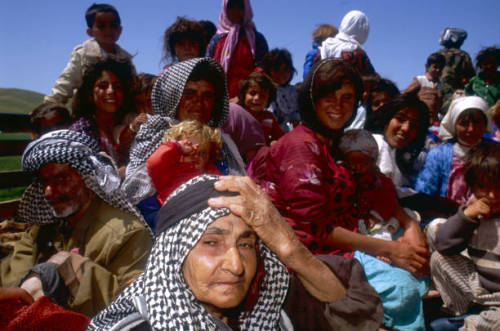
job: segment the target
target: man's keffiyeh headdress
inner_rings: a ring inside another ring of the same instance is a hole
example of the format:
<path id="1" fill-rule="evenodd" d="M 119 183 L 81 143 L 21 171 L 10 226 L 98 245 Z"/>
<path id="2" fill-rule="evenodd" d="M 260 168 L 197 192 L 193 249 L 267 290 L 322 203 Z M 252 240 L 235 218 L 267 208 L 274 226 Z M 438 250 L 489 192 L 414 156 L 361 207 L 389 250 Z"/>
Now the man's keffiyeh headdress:
<path id="1" fill-rule="evenodd" d="M 22 159 L 22 167 L 24 171 L 36 174 L 40 168 L 49 163 L 56 163 L 67 164 L 80 173 L 86 186 L 104 201 L 113 206 L 134 215 L 143 220 L 139 213 L 124 196 L 120 189 L 120 178 L 110 157 L 100 151 L 98 143 L 89 136 L 78 132 L 67 130 L 58 130 L 46 134 L 29 144 L 24 152 Z M 18 213 L 21 220 L 27 223 L 40 224 L 53 223 L 57 221 L 52 209 L 44 197 L 44 189 L 39 179 L 35 177 L 34 181 L 26 190 L 20 203 Z"/>

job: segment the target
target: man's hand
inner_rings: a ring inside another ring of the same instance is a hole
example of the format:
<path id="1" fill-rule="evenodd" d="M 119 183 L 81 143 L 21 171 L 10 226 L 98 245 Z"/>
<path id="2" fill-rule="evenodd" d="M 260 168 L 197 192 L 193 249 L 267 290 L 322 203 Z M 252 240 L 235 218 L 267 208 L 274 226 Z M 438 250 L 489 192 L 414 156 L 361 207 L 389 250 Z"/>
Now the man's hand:
<path id="1" fill-rule="evenodd" d="M 30 304 L 34 302 L 33 298 L 25 289 L 21 288 L 0 288 L 0 301 L 12 299 L 17 299 L 27 304 Z"/>

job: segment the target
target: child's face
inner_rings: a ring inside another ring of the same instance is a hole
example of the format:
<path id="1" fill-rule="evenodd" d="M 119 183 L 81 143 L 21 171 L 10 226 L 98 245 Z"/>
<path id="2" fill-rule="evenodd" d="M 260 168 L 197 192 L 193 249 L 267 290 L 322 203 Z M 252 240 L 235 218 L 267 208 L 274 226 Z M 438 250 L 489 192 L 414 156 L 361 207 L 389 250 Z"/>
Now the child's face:
<path id="1" fill-rule="evenodd" d="M 182 139 L 190 140 L 194 149 L 193 153 L 184 156 L 184 162 L 193 163 L 196 168 L 202 171 L 205 170 L 209 162 L 210 154 L 210 146 L 208 142 L 203 141 L 200 136 L 194 136 L 188 137 L 183 134 Z"/>
<path id="2" fill-rule="evenodd" d="M 457 138 L 461 143 L 467 146 L 474 146 L 480 141 L 486 130 L 486 124 L 485 117 L 481 111 L 477 110 L 472 113 L 460 115 L 456 123 L 455 127 Z"/>
<path id="3" fill-rule="evenodd" d="M 431 80 L 436 81 L 440 78 L 442 70 L 442 66 L 439 65 L 435 63 L 432 63 L 426 68 L 431 78 Z"/>
<path id="4" fill-rule="evenodd" d="M 93 92 L 93 99 L 97 112 L 101 111 L 109 113 L 114 113 L 118 111 L 122 105 L 124 96 L 123 97 L 123 92 L 121 82 L 118 78 L 113 72 L 105 70 L 97 80 L 94 85 Z"/>
<path id="5" fill-rule="evenodd" d="M 150 92 L 145 92 L 135 96 L 134 103 L 135 101 L 135 106 L 137 113 L 141 114 L 142 113 L 152 114 L 153 112 L 150 94 Z"/>
<path id="6" fill-rule="evenodd" d="M 475 185 L 471 188 L 474 194 L 477 199 L 481 199 L 487 203 L 491 210 L 491 213 L 494 214 L 500 212 L 500 182 L 492 185 Z"/>
<path id="7" fill-rule="evenodd" d="M 251 83 L 246 92 L 244 104 L 246 109 L 252 112 L 261 112 L 266 108 L 269 96 L 269 91 L 261 88 L 258 84 Z"/>
<path id="8" fill-rule="evenodd" d="M 487 58 L 483 60 L 480 66 L 481 69 L 484 73 L 489 74 L 496 72 L 497 69 L 499 65 L 499 63 L 497 63 L 494 57 L 495 56 L 488 56 Z"/>
<path id="9" fill-rule="evenodd" d="M 377 111 L 378 110 L 389 100 L 389 96 L 387 92 L 383 91 L 376 91 L 371 93 L 371 108 L 373 112 Z"/>
<path id="10" fill-rule="evenodd" d="M 99 44 L 103 47 L 109 47 L 113 46 L 119 38 L 122 30 L 122 28 L 118 23 L 115 16 L 112 12 L 100 12 L 95 15 L 94 23 L 91 28 L 87 28 L 87 34 L 92 37 L 94 37 Z"/>
<path id="11" fill-rule="evenodd" d="M 397 149 L 401 149 L 411 143 L 416 137 L 418 133 L 419 122 L 419 118 L 417 110 L 412 108 L 407 107 L 400 110 L 395 114 L 386 126 L 384 130 L 384 134 L 387 141 L 391 146 Z"/>
<path id="12" fill-rule="evenodd" d="M 175 56 L 180 60 L 178 61 L 183 61 L 191 59 L 199 56 L 200 52 L 199 46 L 198 43 L 186 38 L 179 40 L 174 46 L 174 48 Z"/>
<path id="13" fill-rule="evenodd" d="M 290 71 L 287 69 L 285 63 L 282 63 L 278 70 L 271 69 L 269 75 L 270 73 L 270 78 L 277 84 L 280 86 L 283 86 L 287 84 L 290 79 L 291 75 Z"/>
<path id="14" fill-rule="evenodd" d="M 352 151 L 345 154 L 345 158 L 348 166 L 357 177 L 361 177 L 368 174 L 373 173 L 375 166 L 374 160 L 366 154 L 360 151 Z"/>

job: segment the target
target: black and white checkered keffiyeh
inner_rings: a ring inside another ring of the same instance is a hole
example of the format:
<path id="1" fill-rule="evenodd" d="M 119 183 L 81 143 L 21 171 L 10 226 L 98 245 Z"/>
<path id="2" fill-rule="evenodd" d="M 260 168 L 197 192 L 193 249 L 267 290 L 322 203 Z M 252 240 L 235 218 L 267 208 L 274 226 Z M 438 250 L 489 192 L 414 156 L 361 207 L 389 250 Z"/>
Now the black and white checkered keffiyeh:
<path id="1" fill-rule="evenodd" d="M 106 309 L 97 315 L 92 321 L 88 330 L 108 330 L 137 310 L 134 305 L 134 299 L 143 295 L 147 306 L 147 319 L 154 330 L 217 330 L 215 318 L 206 311 L 202 304 L 196 299 L 186 283 L 182 271 L 182 266 L 186 257 L 199 240 L 209 224 L 219 218 L 229 214 L 229 209 L 213 209 L 208 207 L 187 217 L 168 227 L 165 231 L 158 235 L 147 265 L 145 272 L 133 283 Z M 242 330 L 266 330 L 277 329 L 280 318 L 281 308 L 284 302 L 288 288 L 289 280 L 289 274 L 285 267 L 271 251 L 260 242 L 260 252 L 266 272 L 259 293 L 259 298 L 252 311 L 240 316 L 240 326 Z M 213 184 L 219 177 L 211 175 L 204 175 L 193 178 L 174 191 L 166 202 L 163 208 L 167 208 L 169 203 L 174 197 L 181 198 L 183 194 L 187 200 L 193 190 L 199 189 L 200 183 L 208 181 Z M 209 199 L 208 195 L 203 199 Z"/>
<path id="2" fill-rule="evenodd" d="M 122 186 L 128 197 L 134 204 L 151 195 L 155 192 L 145 166 L 148 157 L 160 146 L 164 133 L 170 126 L 179 122 L 177 118 L 177 107 L 181 99 L 186 84 L 190 75 L 197 66 L 207 64 L 212 67 L 219 74 L 217 83 L 214 107 L 207 125 L 214 127 L 219 127 L 223 125 L 229 113 L 229 104 L 225 78 L 225 74 L 218 62 L 210 58 L 196 58 L 180 62 L 168 68 L 156 81 L 152 91 L 152 103 L 155 115 L 149 115 L 146 123 L 141 126 L 130 149 L 130 161 L 126 170 L 126 178 Z M 235 169 L 234 174 L 245 174 L 244 164 L 236 148 L 232 148 L 226 147 L 229 152 L 226 156 L 230 170 Z M 223 143 L 227 146 L 228 135 L 223 135 Z"/>
<path id="3" fill-rule="evenodd" d="M 49 163 L 60 163 L 69 165 L 80 173 L 86 186 L 106 202 L 111 205 L 138 217 L 147 226 L 140 214 L 126 198 L 120 190 L 120 178 L 110 157 L 101 152 L 97 142 L 92 138 L 82 133 L 68 130 L 58 130 L 46 134 L 29 144 L 24 152 L 22 159 L 22 167 L 25 172 L 37 173 L 41 167 Z M 35 177 L 34 181 L 26 190 L 20 202 L 18 213 L 21 220 L 27 223 L 38 224 L 46 224 L 59 221 L 54 215 L 52 209 L 44 197 L 44 189 L 39 179 Z"/>

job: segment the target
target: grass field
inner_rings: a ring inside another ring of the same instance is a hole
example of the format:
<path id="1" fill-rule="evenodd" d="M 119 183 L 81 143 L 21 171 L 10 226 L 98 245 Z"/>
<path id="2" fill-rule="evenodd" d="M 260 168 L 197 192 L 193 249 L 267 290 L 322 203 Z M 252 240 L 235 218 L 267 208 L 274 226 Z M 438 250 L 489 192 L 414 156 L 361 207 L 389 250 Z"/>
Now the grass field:
<path id="1" fill-rule="evenodd" d="M 0 172 L 7 171 L 21 170 L 21 156 L 8 156 L 4 157 L 0 157 Z M 20 198 L 25 190 L 25 187 L 14 187 L 7 189 L 0 189 L 0 201 L 2 201 Z"/>
<path id="2" fill-rule="evenodd" d="M 15 113 L 26 114 L 32 111 L 32 110 L 43 102 L 43 94 L 32 91 L 12 88 L 0 88 L 0 113 Z"/>

